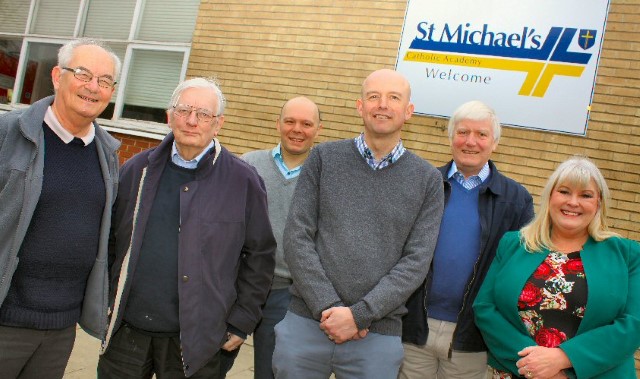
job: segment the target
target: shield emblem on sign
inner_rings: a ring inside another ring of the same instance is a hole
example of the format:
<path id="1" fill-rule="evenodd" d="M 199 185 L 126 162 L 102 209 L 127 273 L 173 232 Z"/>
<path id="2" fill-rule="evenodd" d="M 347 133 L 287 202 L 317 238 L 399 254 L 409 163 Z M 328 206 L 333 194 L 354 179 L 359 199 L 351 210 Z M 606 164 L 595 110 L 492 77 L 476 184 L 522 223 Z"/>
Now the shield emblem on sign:
<path id="1" fill-rule="evenodd" d="M 596 30 L 586 29 L 580 29 L 579 32 L 579 37 L 578 42 L 580 47 L 584 50 L 586 50 L 590 48 L 594 45 L 596 37 L 597 32 Z"/>

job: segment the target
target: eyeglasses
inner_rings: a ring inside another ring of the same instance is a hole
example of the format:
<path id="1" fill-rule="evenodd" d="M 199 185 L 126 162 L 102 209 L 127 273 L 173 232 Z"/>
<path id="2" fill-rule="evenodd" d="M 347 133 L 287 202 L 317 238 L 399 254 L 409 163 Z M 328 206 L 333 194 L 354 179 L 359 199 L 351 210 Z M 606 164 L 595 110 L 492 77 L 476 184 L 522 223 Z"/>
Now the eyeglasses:
<path id="1" fill-rule="evenodd" d="M 81 81 L 86 82 L 91 82 L 94 76 L 90 71 L 82 67 L 72 68 L 66 67 L 62 67 L 63 70 L 69 71 L 73 73 L 75 78 Z M 98 76 L 97 79 L 98 85 L 102 88 L 109 89 L 114 87 L 117 82 L 109 75 Z"/>
<path id="2" fill-rule="evenodd" d="M 206 123 L 210 122 L 219 115 L 214 115 L 213 112 L 203 108 L 197 108 L 189 105 L 181 104 L 177 104 L 173 106 L 173 114 L 174 114 L 182 118 L 186 118 L 190 116 L 191 113 L 195 111 L 196 116 L 199 122 Z"/>

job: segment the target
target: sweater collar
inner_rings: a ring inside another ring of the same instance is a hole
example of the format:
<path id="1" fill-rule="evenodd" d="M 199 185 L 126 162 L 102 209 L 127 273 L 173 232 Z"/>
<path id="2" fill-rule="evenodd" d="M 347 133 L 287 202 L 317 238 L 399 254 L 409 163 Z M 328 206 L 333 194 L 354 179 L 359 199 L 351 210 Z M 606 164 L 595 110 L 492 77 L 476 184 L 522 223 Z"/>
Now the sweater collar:
<path id="1" fill-rule="evenodd" d="M 49 106 L 46 112 L 44 117 L 44 121 L 47 125 L 65 144 L 69 144 L 75 138 L 73 134 L 66 130 L 61 124 L 59 120 L 56 116 L 51 106 Z M 94 140 L 95 136 L 95 126 L 91 124 L 86 135 L 78 138 L 83 142 L 85 146 L 89 145 Z"/>

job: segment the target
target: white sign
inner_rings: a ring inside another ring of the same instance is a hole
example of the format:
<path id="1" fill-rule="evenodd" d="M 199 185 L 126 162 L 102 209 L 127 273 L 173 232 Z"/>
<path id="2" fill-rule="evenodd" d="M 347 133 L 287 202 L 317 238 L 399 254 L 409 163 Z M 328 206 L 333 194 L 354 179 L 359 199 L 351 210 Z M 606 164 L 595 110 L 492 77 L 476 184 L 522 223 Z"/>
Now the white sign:
<path id="1" fill-rule="evenodd" d="M 494 108 L 501 122 L 508 125 L 580 135 L 585 135 L 609 4 L 609 0 L 523 0 L 519 1 L 505 0 L 480 1 L 476 0 L 409 0 L 396 66 L 397 70 L 407 76 L 412 86 L 412 99 L 417 114 L 448 118 L 458 106 L 467 101 L 479 99 Z"/>

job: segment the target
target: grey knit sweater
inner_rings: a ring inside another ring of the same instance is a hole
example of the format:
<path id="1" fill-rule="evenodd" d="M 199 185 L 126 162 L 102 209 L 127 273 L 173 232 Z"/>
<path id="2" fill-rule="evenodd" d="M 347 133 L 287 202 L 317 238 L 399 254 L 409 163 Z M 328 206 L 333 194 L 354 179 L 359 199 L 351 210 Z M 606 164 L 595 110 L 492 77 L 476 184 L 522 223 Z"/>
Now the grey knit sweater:
<path id="1" fill-rule="evenodd" d="M 247 153 L 242 156 L 242 159 L 254 166 L 263 180 L 265 184 L 267 192 L 269 216 L 274 236 L 277 242 L 275 276 L 272 288 L 278 289 L 288 287 L 288 282 L 281 279 L 290 279 L 291 277 L 288 267 L 284 260 L 283 243 L 283 234 L 286 221 L 294 191 L 298 178 L 285 179 L 276 164 L 270 150 L 260 150 Z"/>
<path id="2" fill-rule="evenodd" d="M 354 140 L 323 143 L 313 149 L 300 174 L 284 233 L 284 254 L 293 278 L 291 311 L 301 316 L 320 320 L 322 310 L 335 306 L 349 306 L 359 329 L 369 328 L 371 332 L 389 335 L 401 335 L 401 317 L 406 311 L 404 303 L 413 291 L 423 282 L 433 255 L 443 209 L 443 178 L 432 165 L 409 151 L 405 152 L 399 160 L 381 170 L 372 170 L 356 149 Z"/>

